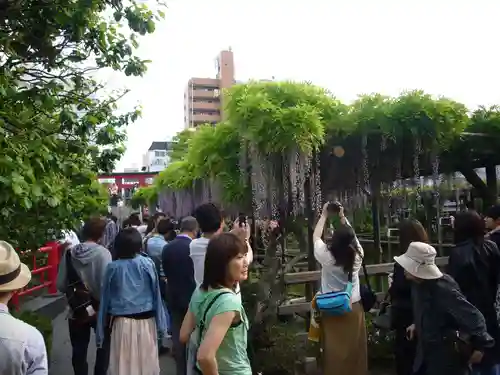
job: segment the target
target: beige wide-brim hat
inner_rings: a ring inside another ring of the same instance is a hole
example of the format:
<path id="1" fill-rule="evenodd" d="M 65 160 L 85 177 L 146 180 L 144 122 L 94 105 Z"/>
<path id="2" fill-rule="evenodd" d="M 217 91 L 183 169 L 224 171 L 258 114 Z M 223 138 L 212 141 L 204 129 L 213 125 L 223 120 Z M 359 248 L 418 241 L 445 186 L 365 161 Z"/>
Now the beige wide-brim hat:
<path id="1" fill-rule="evenodd" d="M 431 245 L 421 242 L 411 242 L 407 250 L 403 255 L 394 257 L 394 260 L 407 272 L 417 278 L 428 280 L 437 279 L 443 276 L 443 274 L 435 264 L 436 250 Z"/>
<path id="2" fill-rule="evenodd" d="M 21 263 L 19 256 L 13 247 L 8 243 L 4 241 L 0 241 L 0 292 L 9 292 L 18 290 L 23 288 L 31 281 L 31 272 L 25 264 Z"/>

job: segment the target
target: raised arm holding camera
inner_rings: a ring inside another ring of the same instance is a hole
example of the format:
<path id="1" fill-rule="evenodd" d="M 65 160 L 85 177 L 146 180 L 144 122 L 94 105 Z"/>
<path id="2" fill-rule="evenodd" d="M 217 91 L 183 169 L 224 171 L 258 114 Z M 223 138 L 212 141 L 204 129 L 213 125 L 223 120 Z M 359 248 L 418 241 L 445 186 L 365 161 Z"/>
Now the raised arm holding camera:
<path id="1" fill-rule="evenodd" d="M 365 375 L 367 371 L 367 346 L 364 310 L 361 300 L 359 274 L 362 264 L 363 250 L 353 230 L 344 214 L 344 210 L 341 204 L 328 202 L 324 206 L 320 217 L 313 232 L 314 250 L 315 259 L 321 264 L 321 290 L 315 299 L 315 304 L 320 313 L 321 339 L 323 350 L 323 373 L 333 375 Z M 329 217 L 338 215 L 341 225 L 335 229 L 329 247 L 322 239 L 323 231 Z"/>

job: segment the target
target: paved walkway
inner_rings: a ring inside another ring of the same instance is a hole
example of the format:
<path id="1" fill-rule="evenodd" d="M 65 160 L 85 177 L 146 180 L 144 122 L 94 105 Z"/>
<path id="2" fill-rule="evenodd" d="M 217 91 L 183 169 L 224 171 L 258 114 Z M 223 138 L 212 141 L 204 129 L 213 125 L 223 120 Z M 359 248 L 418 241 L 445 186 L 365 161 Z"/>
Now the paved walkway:
<path id="1" fill-rule="evenodd" d="M 72 375 L 73 373 L 71 362 L 71 346 L 69 341 L 69 337 L 65 312 L 53 320 L 53 338 L 51 358 L 51 364 L 49 372 L 49 375 L 59 375 L 63 374 L 68 375 Z M 175 364 L 171 356 L 167 355 L 162 355 L 160 359 L 161 375 L 175 375 Z M 92 369 L 95 361 L 95 340 L 92 335 L 90 346 L 89 344 L 89 369 Z M 89 375 L 92 375 L 91 371 L 89 370 Z"/>

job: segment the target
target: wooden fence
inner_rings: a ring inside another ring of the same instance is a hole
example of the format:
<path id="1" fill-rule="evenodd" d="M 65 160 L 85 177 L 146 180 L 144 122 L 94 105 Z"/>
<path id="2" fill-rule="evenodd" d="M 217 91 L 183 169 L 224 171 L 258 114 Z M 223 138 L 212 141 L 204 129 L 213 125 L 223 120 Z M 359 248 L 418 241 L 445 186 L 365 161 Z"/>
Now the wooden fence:
<path id="1" fill-rule="evenodd" d="M 387 279 L 389 274 L 393 272 L 394 263 L 384 263 L 382 264 L 372 264 L 366 266 L 368 274 L 370 278 L 372 288 L 377 293 L 377 297 L 379 301 L 383 299 L 387 290 Z M 320 280 L 320 271 L 305 271 L 301 272 L 288 273 L 284 275 L 284 281 L 287 286 L 289 285 L 315 283 L 317 284 Z M 278 309 L 278 314 L 282 315 L 303 314 L 309 312 L 311 308 L 310 301 L 282 304 Z M 445 266 L 448 261 L 448 257 L 438 257 L 436 260 L 436 264 L 441 267 Z M 361 278 L 364 274 L 362 269 L 360 272 L 360 282 L 363 283 L 363 278 Z"/>

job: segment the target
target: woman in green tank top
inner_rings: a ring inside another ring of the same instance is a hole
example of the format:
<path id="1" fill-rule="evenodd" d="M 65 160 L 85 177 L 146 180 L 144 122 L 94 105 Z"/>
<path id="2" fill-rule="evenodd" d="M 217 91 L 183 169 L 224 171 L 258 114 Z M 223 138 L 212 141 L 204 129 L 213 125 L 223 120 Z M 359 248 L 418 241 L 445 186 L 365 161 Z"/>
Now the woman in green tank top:
<path id="1" fill-rule="evenodd" d="M 233 286 L 248 277 L 247 245 L 241 237 L 233 233 L 223 233 L 211 238 L 206 251 L 203 283 L 193 294 L 190 302 L 189 309 L 185 317 L 181 328 L 180 337 L 181 341 L 187 343 L 192 333 L 199 344 L 197 355 L 197 371 L 205 375 L 252 375 L 250 363 L 247 354 L 247 334 L 249 323 L 241 302 L 241 297 L 234 292 Z"/>

